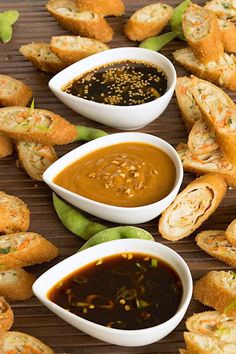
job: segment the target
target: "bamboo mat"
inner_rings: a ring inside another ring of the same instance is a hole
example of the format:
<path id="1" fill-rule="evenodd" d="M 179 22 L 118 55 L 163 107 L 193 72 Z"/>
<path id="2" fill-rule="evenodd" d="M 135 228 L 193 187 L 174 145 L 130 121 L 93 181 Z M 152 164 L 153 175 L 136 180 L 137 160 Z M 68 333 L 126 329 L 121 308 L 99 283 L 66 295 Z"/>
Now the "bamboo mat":
<path id="1" fill-rule="evenodd" d="M 26 43 L 40 41 L 50 41 L 51 35 L 60 35 L 68 33 L 60 27 L 45 9 L 46 0 L 16 1 L 0 0 L 0 11 L 8 9 L 17 9 L 20 13 L 20 17 L 14 28 L 14 36 L 10 43 L 5 45 L 0 43 L 0 73 L 12 76 L 25 82 L 32 87 L 37 108 L 49 109 L 63 116 L 73 123 L 82 124 L 107 130 L 110 134 L 117 131 L 98 124 L 83 117 L 72 111 L 57 100 L 50 91 L 47 85 L 51 75 L 38 71 L 28 62 L 21 55 L 18 51 L 19 46 Z M 22 331 L 37 337 L 53 348 L 56 353 L 79 354 L 127 354 L 150 353 L 148 354 L 177 353 L 179 348 L 183 347 L 183 332 L 185 328 L 184 321 L 168 336 L 161 341 L 147 346 L 130 348 L 115 346 L 97 340 L 77 330 L 53 314 L 34 297 L 29 300 L 12 304 L 15 316 L 13 330 Z M 50 267 L 66 257 L 74 253 L 82 244 L 81 240 L 67 231 L 58 220 L 52 206 L 51 192 L 43 182 L 36 182 L 30 179 L 27 174 L 16 166 L 16 155 L 2 159 L 0 163 L 0 190 L 13 194 L 21 198 L 28 204 L 31 214 L 31 221 L 30 230 L 40 233 L 60 248 L 60 256 L 49 264 L 31 267 L 28 269 L 37 275 L 41 274 Z M 176 251 L 185 259 L 189 266 L 194 280 L 211 270 L 230 269 L 224 264 L 215 260 L 203 252 L 195 245 L 194 238 L 195 234 L 174 244 L 160 238 L 157 232 L 157 226 L 158 220 L 153 220 L 140 226 L 151 232 L 157 241 L 167 245 Z M 186 133 L 179 114 L 174 96 L 168 108 L 161 117 L 141 130 L 165 139 L 174 146 L 179 143 L 186 141 Z M 235 190 L 229 190 L 220 207 L 204 224 L 200 230 L 209 229 L 224 229 L 236 216 Z M 135 44 L 127 40 L 122 33 L 123 26 L 129 16 L 137 9 L 147 4 L 154 3 L 154 0 L 126 0 L 126 14 L 122 17 L 107 19 L 115 31 L 114 40 L 110 43 L 110 47 L 134 46 Z M 173 61 L 171 52 L 184 45 L 177 40 L 169 44 L 162 52 Z M 205 309 L 201 304 L 193 299 L 185 317 Z M 60 157 L 78 145 L 78 143 L 56 148 Z M 185 175 L 183 186 L 192 180 L 193 176 Z M 179 76 L 185 74 L 184 70 L 175 64 Z M 179 1 L 167 0 L 168 4 L 176 6 Z M 230 92 L 231 98 L 235 96 Z"/>

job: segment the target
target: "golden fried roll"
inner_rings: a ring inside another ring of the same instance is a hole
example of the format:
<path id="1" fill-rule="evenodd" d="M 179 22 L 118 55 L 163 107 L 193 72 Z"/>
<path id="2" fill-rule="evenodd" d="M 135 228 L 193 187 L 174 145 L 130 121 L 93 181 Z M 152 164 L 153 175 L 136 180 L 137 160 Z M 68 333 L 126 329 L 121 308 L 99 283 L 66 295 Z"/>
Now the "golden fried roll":
<path id="1" fill-rule="evenodd" d="M 39 42 L 37 43 L 31 43 L 23 45 L 19 48 L 20 53 L 38 69 L 45 72 L 52 73 L 56 73 L 60 71 L 66 67 L 66 63 L 54 54 L 50 48 L 50 43 Z"/>
<path id="2" fill-rule="evenodd" d="M 173 8 L 167 4 L 161 3 L 155 3 L 157 4 L 148 5 L 140 9 L 133 14 L 128 21 L 124 28 L 124 33 L 130 40 L 135 41 L 142 41 L 147 38 L 156 35 L 166 26 L 170 19 L 173 13 Z"/>
<path id="3" fill-rule="evenodd" d="M 12 310 L 10 306 L 4 298 L 5 297 L 0 296 L 0 331 L 7 331 L 12 327 L 14 319 L 14 315 Z"/>
<path id="4" fill-rule="evenodd" d="M 236 219 L 234 219 L 227 228 L 225 232 L 226 237 L 229 243 L 235 247 L 236 247 Z"/>
<path id="5" fill-rule="evenodd" d="M 9 331 L 1 336 L 0 341 L 0 350 L 2 354 L 55 354 L 54 351 L 38 339 L 25 333 L 13 331 Z"/>
<path id="6" fill-rule="evenodd" d="M 111 42 L 113 35 L 113 30 L 107 22 L 102 15 L 94 13 L 87 11 L 80 11 L 76 5 L 76 0 L 49 0 L 46 6 L 48 10 L 63 27 L 72 32 L 79 35 L 96 39 L 105 42 Z"/>
<path id="7" fill-rule="evenodd" d="M 189 71 L 200 78 L 208 80 L 218 85 L 223 86 L 231 90 L 236 90 L 236 56 L 225 53 L 216 61 L 212 61 L 206 64 L 201 63 L 197 58 L 191 48 L 184 48 L 182 49 L 176 50 L 173 54 L 175 60 Z"/>
<path id="8" fill-rule="evenodd" d="M 228 20 L 226 20 L 218 19 L 218 24 L 220 28 L 222 40 L 225 51 L 230 52 L 236 52 L 236 28 L 235 24 Z"/>
<path id="9" fill-rule="evenodd" d="M 49 145 L 58 145 L 70 143 L 75 139 L 77 135 L 75 127 L 62 117 L 52 112 L 41 109 L 32 109 L 21 107 L 8 107 L 0 109 L 0 131 L 7 133 L 11 137 L 20 140 L 31 141 Z"/>
<path id="10" fill-rule="evenodd" d="M 192 89 L 192 81 L 190 77 L 178 77 L 175 91 L 178 105 L 181 112 L 181 116 L 186 127 L 187 131 L 190 131 L 193 126 L 198 120 L 202 118 L 202 116 L 201 112 L 198 107 L 193 96 Z"/>
<path id="11" fill-rule="evenodd" d="M 203 155 L 211 153 L 219 149 L 219 146 L 216 140 L 216 138 L 213 130 L 209 128 L 205 120 L 201 119 L 195 123 L 190 132 L 188 139 L 188 147 L 191 152 L 196 155 Z"/>
<path id="12" fill-rule="evenodd" d="M 236 4 L 234 0 L 223 0 L 225 1 L 219 0 L 212 0 L 208 2 L 207 2 L 205 6 L 204 5 L 205 8 L 210 10 L 215 13 L 215 14 L 218 18 L 225 19 L 229 19 L 233 21 L 236 20 Z"/>
<path id="13" fill-rule="evenodd" d="M 18 233 L 0 236 L 0 259 L 1 269 L 5 270 L 21 268 L 32 265 L 50 261 L 58 255 L 58 248 L 46 239 L 39 234 L 30 232 L 23 233 Z"/>
<path id="14" fill-rule="evenodd" d="M 224 179 L 216 174 L 207 174 L 193 181 L 180 193 L 177 196 L 173 202 L 163 213 L 159 221 L 159 232 L 163 238 L 173 241 L 177 241 L 188 236 L 199 227 L 200 227 L 203 222 L 208 219 L 210 215 L 214 212 L 221 202 L 225 194 L 227 187 Z"/>
<path id="15" fill-rule="evenodd" d="M 236 156 L 235 152 L 236 140 L 236 107 L 234 103 L 228 95 L 221 89 L 205 80 L 201 80 L 195 77 L 193 80 L 194 85 L 193 91 L 194 97 L 202 113 L 208 124 L 213 130 L 215 134 L 218 143 L 225 155 L 232 163 L 236 163 Z"/>
<path id="16" fill-rule="evenodd" d="M 58 36 L 56 37 L 52 37 L 51 41 L 50 46 L 53 52 L 64 61 L 68 64 L 71 64 L 79 60 L 96 53 L 110 49 L 107 45 L 100 41 L 94 39 L 77 36 Z"/>
<path id="17" fill-rule="evenodd" d="M 189 352 L 189 353 L 194 354 L 231 354 L 236 353 L 236 345 L 231 343 L 225 343 L 222 341 L 213 337 L 202 334 L 191 332 L 184 332 L 184 337 L 187 348 Z"/>
<path id="18" fill-rule="evenodd" d="M 24 231 L 28 230 L 30 221 L 30 214 L 29 210 L 24 202 L 19 198 L 5 193 L 0 191 L 0 216 L 1 214 L 0 223 L 0 234 L 4 233 L 7 234 L 11 233 Z"/>
<path id="19" fill-rule="evenodd" d="M 45 171 L 51 164 L 57 160 L 57 155 L 53 146 L 26 141 L 17 141 L 16 144 L 20 164 L 25 170 L 31 178 L 35 180 L 42 181 L 42 176 Z"/>
<path id="20" fill-rule="evenodd" d="M 33 274 L 29 273 L 24 270 L 19 268 L 20 269 L 14 269 L 0 272 L 0 295 L 5 297 L 6 299 L 10 301 L 23 300 L 30 298 L 33 294 L 32 289 L 32 285 L 36 279 L 36 278 Z"/>
<path id="21" fill-rule="evenodd" d="M 177 349 L 179 350 L 179 354 L 191 354 L 185 349 Z"/>
<path id="22" fill-rule="evenodd" d="M 205 305 L 212 307 L 216 310 L 229 316 L 236 316 L 236 276 L 234 272 L 230 271 L 211 271 L 195 283 L 194 288 L 193 295 L 197 300 L 201 302 Z"/>
<path id="23" fill-rule="evenodd" d="M 12 154 L 13 152 L 13 145 L 10 138 L 9 138 L 4 134 L 0 132 L 0 158 L 3 158 Z"/>
<path id="24" fill-rule="evenodd" d="M 211 153 L 203 155 L 193 155 L 188 148 L 187 144 L 180 143 L 176 148 L 183 165 L 184 171 L 198 175 L 210 173 L 216 173 L 224 178 L 228 186 L 235 187 L 236 189 L 236 166 L 228 161 L 219 149 Z"/>
<path id="25" fill-rule="evenodd" d="M 227 240 L 226 236 L 225 231 L 219 230 L 209 230 L 207 231 L 203 231 L 198 234 L 195 239 L 197 243 L 198 246 L 204 251 L 211 256 L 225 263 L 230 266 L 235 267 L 236 267 L 236 247 L 232 246 L 232 244 Z"/>
<path id="26" fill-rule="evenodd" d="M 218 311 L 206 311 L 204 312 L 195 314 L 188 318 L 185 324 L 186 324 L 187 329 L 191 332 L 212 336 L 224 342 L 236 344 L 236 318 L 227 316 L 227 315 L 219 313 Z"/>
<path id="27" fill-rule="evenodd" d="M 4 75 L 0 75 L 0 106 L 27 106 L 27 105 L 30 100 L 32 96 L 32 91 L 30 87 L 25 84 L 21 81 L 15 79 L 9 76 Z"/>
<path id="28" fill-rule="evenodd" d="M 93 1 L 95 0 L 77 0 L 76 4 L 80 11 L 87 11 L 105 16 L 122 16 L 125 12 L 125 6 L 122 0 L 99 0 Z"/>
<path id="29" fill-rule="evenodd" d="M 209 62 L 214 60 L 218 60 L 224 53 L 224 49 L 223 44 L 221 38 L 221 34 L 217 19 L 213 12 L 203 8 L 195 4 L 191 4 L 184 13 L 182 21 L 182 25 L 184 34 L 187 41 L 189 45 L 192 49 L 199 61 L 205 64 Z"/>

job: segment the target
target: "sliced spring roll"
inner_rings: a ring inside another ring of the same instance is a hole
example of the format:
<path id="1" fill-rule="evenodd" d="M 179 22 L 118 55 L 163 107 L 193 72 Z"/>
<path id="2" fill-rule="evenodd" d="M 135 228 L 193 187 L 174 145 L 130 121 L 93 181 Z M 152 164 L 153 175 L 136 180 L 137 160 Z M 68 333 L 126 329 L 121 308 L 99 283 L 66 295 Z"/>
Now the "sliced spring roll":
<path id="1" fill-rule="evenodd" d="M 223 178 L 216 174 L 207 174 L 190 183 L 181 193 L 179 193 L 173 202 L 163 213 L 159 221 L 159 232 L 163 238 L 173 241 L 177 241 L 188 236 L 199 227 L 200 227 L 203 222 L 208 219 L 210 215 L 214 212 L 221 202 L 226 192 L 226 184 Z"/>
<path id="2" fill-rule="evenodd" d="M 193 155 L 188 148 L 187 144 L 180 143 L 176 148 L 179 155 L 183 164 L 184 170 L 187 172 L 193 173 L 197 175 L 200 175 L 208 173 L 216 173 L 223 177 L 226 181 L 227 185 L 236 188 L 236 166 L 227 160 L 224 156 L 220 150 L 217 150 L 208 154 L 202 155 Z"/>
<path id="3" fill-rule="evenodd" d="M 229 316 L 236 316 L 236 274 L 231 271 L 211 271 L 195 283 L 194 288 L 193 295 L 196 299 L 204 304 L 213 308 L 221 313 L 224 313 Z"/>
<path id="4" fill-rule="evenodd" d="M 0 191 L 0 234 L 4 233 L 7 234 L 11 233 L 24 231 L 28 230 L 30 221 L 30 214 L 29 210 L 24 202 L 19 198 L 5 193 Z"/>
<path id="5" fill-rule="evenodd" d="M 22 107 L 8 107 L 0 109 L 0 130 L 7 134 L 11 137 L 15 139 L 30 141 L 51 145 L 58 145 L 70 143 L 75 139 L 77 135 L 75 127 L 66 120 L 53 112 L 41 109 L 33 109 Z"/>
<path id="6" fill-rule="evenodd" d="M 53 146 L 42 144 L 26 141 L 17 141 L 16 144 L 20 164 L 25 170 L 32 179 L 40 181 L 42 180 L 42 176 L 45 171 L 51 164 L 57 160 L 57 155 Z"/>
<path id="7" fill-rule="evenodd" d="M 187 131 L 190 131 L 193 126 L 198 120 L 202 118 L 202 115 L 200 110 L 199 109 L 193 96 L 192 89 L 192 81 L 190 77 L 178 77 L 177 80 L 176 89 L 175 89 L 177 100 L 178 105 L 181 112 L 181 116 L 186 127 Z"/>
<path id="8" fill-rule="evenodd" d="M 217 19 L 213 12 L 205 8 L 203 8 L 195 4 L 191 4 L 184 13 L 182 21 L 183 32 L 188 43 L 192 49 L 199 61 L 205 64 L 209 62 L 214 60 L 218 60 L 224 53 L 224 49 L 221 37 L 221 32 L 218 24 Z"/>

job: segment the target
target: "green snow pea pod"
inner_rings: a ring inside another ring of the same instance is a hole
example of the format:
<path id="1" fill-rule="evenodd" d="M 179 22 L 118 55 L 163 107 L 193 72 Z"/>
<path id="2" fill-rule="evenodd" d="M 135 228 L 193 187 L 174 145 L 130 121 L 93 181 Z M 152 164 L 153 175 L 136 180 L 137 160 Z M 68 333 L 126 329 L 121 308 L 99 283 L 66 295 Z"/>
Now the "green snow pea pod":
<path id="1" fill-rule="evenodd" d="M 170 24 L 172 31 L 176 31 L 179 32 L 178 37 L 178 38 L 182 40 L 186 40 L 183 32 L 182 25 L 182 17 L 184 13 L 188 7 L 190 3 L 190 0 L 185 0 L 179 4 L 174 10 L 173 14 L 170 20 Z"/>
<path id="2" fill-rule="evenodd" d="M 139 46 L 139 47 L 148 49 L 156 51 L 160 50 L 160 49 L 176 37 L 179 33 L 180 32 L 172 31 L 174 32 L 170 32 L 163 34 L 162 35 L 148 38 L 142 42 L 141 43 Z"/>
<path id="3" fill-rule="evenodd" d="M 80 251 L 96 245 L 102 243 L 107 242 L 119 239 L 132 238 L 150 240 L 154 241 L 154 239 L 150 233 L 140 228 L 131 226 L 119 226 L 121 227 L 117 227 L 106 229 L 96 234 L 87 241 L 79 250 Z"/>
<path id="4" fill-rule="evenodd" d="M 108 135 L 109 134 L 104 131 L 99 129 L 97 129 L 84 126 L 76 125 L 75 126 L 77 133 L 77 138 L 73 141 L 81 141 L 79 140 L 90 141 L 96 139 L 100 137 Z"/>
<path id="5" fill-rule="evenodd" d="M 86 241 L 90 239 L 94 235 L 107 228 L 104 225 L 91 221 L 84 216 L 76 209 L 70 206 L 57 197 L 54 193 L 53 195 L 53 204 L 59 218 L 65 227 L 70 231 L 76 235 L 82 237 Z"/>
<path id="6" fill-rule="evenodd" d="M 2 15 L 3 15 L 5 20 L 11 25 L 12 25 L 18 20 L 19 16 L 19 12 L 16 10 L 8 10 L 3 12 L 2 11 Z"/>
<path id="7" fill-rule="evenodd" d="M 12 36 L 12 26 L 4 19 L 3 14 L 0 13 L 0 39 L 3 43 L 7 43 L 11 40 Z"/>

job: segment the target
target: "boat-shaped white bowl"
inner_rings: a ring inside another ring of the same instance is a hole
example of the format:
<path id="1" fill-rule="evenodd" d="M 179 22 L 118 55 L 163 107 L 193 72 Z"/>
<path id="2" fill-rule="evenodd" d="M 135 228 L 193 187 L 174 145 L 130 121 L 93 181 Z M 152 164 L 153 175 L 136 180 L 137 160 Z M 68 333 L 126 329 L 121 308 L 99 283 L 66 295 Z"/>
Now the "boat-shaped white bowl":
<path id="1" fill-rule="evenodd" d="M 174 251 L 168 247 L 156 242 L 137 239 L 123 239 L 106 242 L 77 253 L 73 255 L 54 266 L 39 277 L 33 285 L 33 289 L 34 293 L 44 305 L 68 323 L 82 331 L 96 338 L 109 343 L 124 346 L 140 346 L 150 344 L 160 340 L 174 330 L 184 316 L 192 296 L 192 280 L 190 271 L 184 260 Z M 134 330 L 123 330 L 106 327 L 84 319 L 62 308 L 48 299 L 48 292 L 54 285 L 73 272 L 101 258 L 113 255 L 125 253 L 125 252 L 134 253 L 142 253 L 156 257 L 166 262 L 176 271 L 180 278 L 183 286 L 183 293 L 180 305 L 175 315 L 165 322 L 159 325 L 144 329 Z"/>
<path id="2" fill-rule="evenodd" d="M 131 132 L 124 133 L 118 133 L 105 136 L 84 144 L 68 153 L 52 164 L 43 174 L 43 180 L 48 184 L 51 189 L 64 199 L 73 205 L 91 214 L 108 221 L 124 224 L 135 224 L 147 222 L 158 216 L 169 206 L 176 196 L 182 183 L 183 175 L 183 170 L 182 163 L 176 151 L 168 142 L 153 135 Z M 150 144 L 161 149 L 163 151 L 172 159 L 176 169 L 176 178 L 172 189 L 166 197 L 154 203 L 137 207 L 120 207 L 106 204 L 92 200 L 70 191 L 54 183 L 54 178 L 69 165 L 86 155 L 96 150 L 109 146 L 124 142 L 137 142 Z"/>
<path id="3" fill-rule="evenodd" d="M 142 48 L 124 47 L 109 50 L 92 55 L 69 66 L 54 76 L 49 83 L 49 87 L 58 99 L 73 110 L 90 119 L 121 130 L 129 130 L 138 129 L 145 126 L 160 116 L 168 105 L 175 89 L 176 81 L 176 72 L 174 67 L 168 58 L 157 52 Z M 167 90 L 162 96 L 150 102 L 138 105 L 128 106 L 118 106 L 99 103 L 75 96 L 62 91 L 64 86 L 74 79 L 89 71 L 105 64 L 124 60 L 134 60 L 145 61 L 159 66 L 167 74 Z"/>

